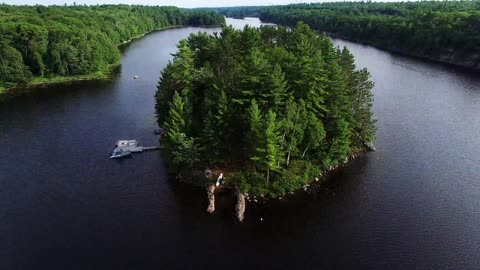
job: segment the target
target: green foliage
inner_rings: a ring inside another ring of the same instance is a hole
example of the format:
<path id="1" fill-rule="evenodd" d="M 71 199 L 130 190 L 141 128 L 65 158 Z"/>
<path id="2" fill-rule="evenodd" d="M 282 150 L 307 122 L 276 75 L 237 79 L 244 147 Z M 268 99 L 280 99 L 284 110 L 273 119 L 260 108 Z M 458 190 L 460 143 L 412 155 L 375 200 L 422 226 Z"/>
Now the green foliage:
<path id="1" fill-rule="evenodd" d="M 257 172 L 253 171 L 242 171 L 236 173 L 233 177 L 233 181 L 240 189 L 244 194 L 248 194 L 253 196 L 270 195 L 271 188 L 266 185 L 265 179 L 263 175 Z"/>
<path id="2" fill-rule="evenodd" d="M 288 26 L 294 26 L 301 20 L 313 28 L 333 35 L 369 43 L 387 49 L 413 55 L 424 56 L 434 59 L 439 59 L 443 56 L 449 56 L 453 55 L 462 60 L 478 64 L 480 57 L 478 53 L 480 49 L 480 1 L 429 1 L 397 2 L 381 2 L 363 1 L 361 2 L 343 2 L 300 4 L 282 6 L 221 8 L 217 10 L 226 15 L 234 17 L 257 16 L 266 21 Z"/>
<path id="3" fill-rule="evenodd" d="M 225 25 L 221 34 L 209 36 L 204 34 L 193 35 L 179 44 L 179 52 L 163 72 L 156 94 L 157 117 L 160 125 L 164 126 L 168 134 L 164 142 L 167 157 L 181 170 L 195 166 L 214 166 L 223 170 L 228 177 L 231 184 L 237 185 L 245 192 L 260 195 L 276 195 L 295 190 L 320 175 L 320 171 L 331 165 L 340 163 L 355 150 L 362 149 L 365 142 L 374 139 L 375 129 L 371 111 L 373 97 L 371 91 L 373 85 L 366 70 L 355 70 L 353 56 L 346 50 L 337 50 L 327 36 L 319 36 L 306 25 L 301 23 L 290 31 L 282 27 L 245 28 L 239 31 Z M 199 150 L 203 159 L 199 161 L 188 157 L 197 157 Z"/>
<path id="4" fill-rule="evenodd" d="M 26 82 L 31 76 L 31 74 L 26 65 L 24 65 L 21 53 L 11 46 L 4 41 L 0 41 L 0 82 Z"/>
<path id="5" fill-rule="evenodd" d="M 186 10 L 173 7 L 155 7 L 116 5 L 78 6 L 12 6 L 0 4 L 0 83 L 14 84 L 31 82 L 32 77 L 48 78 L 61 76 L 73 78 L 98 73 L 106 73 L 112 64 L 118 64 L 121 56 L 117 46 L 122 43 L 154 30 L 173 26 L 186 25 L 198 26 L 209 25 L 219 25 L 224 22 L 224 18 L 215 12 L 200 10 Z"/>
<path id="6" fill-rule="evenodd" d="M 285 171 L 281 178 L 274 183 L 272 188 L 275 190 L 275 194 L 282 195 L 299 189 L 310 182 L 321 174 L 320 167 L 308 161 L 304 160 L 294 160 L 291 164 Z"/>
<path id="7" fill-rule="evenodd" d="M 189 117 L 185 109 L 185 99 L 180 96 L 177 92 L 175 92 L 171 102 L 168 116 L 164 124 L 166 131 L 165 145 L 170 161 L 180 174 L 185 168 L 192 168 L 199 160 L 199 148 L 193 137 L 188 137 L 189 122 L 185 120 L 189 118 Z"/>
<path id="8" fill-rule="evenodd" d="M 255 99 L 252 99 L 250 107 L 247 112 L 248 116 L 248 121 L 249 127 L 248 131 L 246 135 L 246 147 L 247 153 L 251 153 L 249 159 L 253 161 L 253 168 L 256 169 L 256 161 L 260 159 L 260 154 L 257 149 L 259 149 L 262 138 L 262 132 L 263 128 L 262 123 L 262 115 L 260 110 Z"/>
<path id="9" fill-rule="evenodd" d="M 252 152 L 250 159 L 255 162 L 256 165 L 266 172 L 266 182 L 268 186 L 271 172 L 280 172 L 282 168 L 279 163 L 283 161 L 283 152 L 281 148 L 281 141 L 282 139 L 279 132 L 280 126 L 276 119 L 276 114 L 271 110 L 269 110 L 262 122 L 261 130 L 255 131 L 253 125 L 250 128 L 251 132 L 249 137 L 255 141 L 248 143 L 257 147 Z M 255 103 L 252 101 L 252 107 L 250 111 L 251 118 L 256 117 L 252 114 L 256 113 Z M 252 123 L 257 119 L 252 119 Z"/>

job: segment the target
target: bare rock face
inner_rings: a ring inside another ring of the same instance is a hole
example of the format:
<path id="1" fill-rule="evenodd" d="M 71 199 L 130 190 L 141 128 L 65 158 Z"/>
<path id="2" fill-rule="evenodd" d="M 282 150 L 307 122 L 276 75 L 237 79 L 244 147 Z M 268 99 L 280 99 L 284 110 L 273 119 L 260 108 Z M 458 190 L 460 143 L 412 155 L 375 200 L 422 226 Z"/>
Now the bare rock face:
<path id="1" fill-rule="evenodd" d="M 212 213 L 215 211 L 215 194 L 214 196 L 215 189 L 215 185 L 211 184 L 208 186 L 207 187 L 207 191 L 208 201 L 209 203 L 207 208 L 207 212 Z"/>
<path id="2" fill-rule="evenodd" d="M 372 142 L 366 142 L 365 145 L 369 151 L 376 151 L 375 147 Z"/>
<path id="3" fill-rule="evenodd" d="M 236 191 L 237 197 L 237 203 L 235 209 L 237 218 L 241 223 L 244 219 L 245 207 L 246 207 L 245 202 L 245 196 L 241 193 L 239 189 L 237 187 Z"/>

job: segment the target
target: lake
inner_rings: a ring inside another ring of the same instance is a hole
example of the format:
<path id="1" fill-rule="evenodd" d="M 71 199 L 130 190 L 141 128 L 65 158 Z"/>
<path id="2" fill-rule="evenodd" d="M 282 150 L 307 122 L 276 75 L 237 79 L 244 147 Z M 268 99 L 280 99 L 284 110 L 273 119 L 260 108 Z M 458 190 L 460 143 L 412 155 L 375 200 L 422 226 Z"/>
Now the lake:
<path id="1" fill-rule="evenodd" d="M 188 27 L 152 33 L 124 47 L 120 71 L 112 80 L 76 83 L 38 88 L 0 105 L 0 269 L 166 269 L 220 267 L 227 269 L 265 268 L 286 269 L 354 268 L 359 269 L 409 268 L 424 269 L 480 269 L 480 95 L 480 75 L 456 68 L 396 55 L 367 46 L 338 39 L 334 39 L 335 45 L 348 47 L 354 55 L 358 68 L 368 67 L 375 85 L 374 113 L 377 120 L 377 151 L 361 156 L 329 177 L 328 182 L 305 192 L 263 205 L 248 204 L 245 223 L 236 222 L 232 209 L 222 208 L 213 215 L 206 213 L 207 200 L 205 191 L 168 179 L 160 151 L 144 152 L 122 160 L 109 160 L 109 155 L 117 139 L 137 139 L 144 145 L 156 145 L 159 139 L 152 133 L 156 126 L 153 98 L 161 71 L 171 59 L 179 40 L 199 31 L 218 32 L 219 28 L 196 28 Z M 257 18 L 227 20 L 236 27 L 261 24 Z"/>

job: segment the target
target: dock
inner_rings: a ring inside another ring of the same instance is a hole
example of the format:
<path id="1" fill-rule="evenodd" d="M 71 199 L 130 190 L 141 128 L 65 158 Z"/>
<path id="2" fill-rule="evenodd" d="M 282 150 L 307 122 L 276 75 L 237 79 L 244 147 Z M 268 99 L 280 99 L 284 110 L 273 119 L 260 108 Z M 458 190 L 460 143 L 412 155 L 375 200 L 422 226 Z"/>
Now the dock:
<path id="1" fill-rule="evenodd" d="M 115 145 L 116 147 L 113 152 L 111 158 L 117 158 L 124 157 L 130 155 L 130 153 L 140 153 L 138 152 L 157 150 L 161 149 L 161 147 L 159 146 L 139 146 L 137 140 L 118 140 Z M 118 155 L 114 153 L 122 153 Z"/>
<path id="2" fill-rule="evenodd" d="M 126 146 L 122 147 L 117 147 L 114 149 L 121 149 L 125 151 L 128 151 L 134 153 L 146 151 L 152 150 L 156 150 L 160 149 L 160 146 Z"/>

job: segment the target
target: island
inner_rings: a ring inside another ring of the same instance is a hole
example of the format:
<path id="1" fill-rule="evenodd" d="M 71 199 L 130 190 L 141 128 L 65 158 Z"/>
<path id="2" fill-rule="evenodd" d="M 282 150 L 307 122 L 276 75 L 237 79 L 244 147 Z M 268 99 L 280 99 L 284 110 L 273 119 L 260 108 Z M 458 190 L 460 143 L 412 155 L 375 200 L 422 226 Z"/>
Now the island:
<path id="1" fill-rule="evenodd" d="M 173 60 L 162 72 L 155 98 L 158 124 L 165 129 L 165 135 L 161 140 L 162 149 L 169 171 L 182 181 L 206 186 L 211 195 L 215 186 L 230 187 L 246 198 L 277 198 L 302 188 L 313 181 L 319 181 L 326 172 L 346 163 L 354 155 L 365 150 L 372 150 L 375 137 L 375 122 L 372 110 L 373 95 L 372 90 L 374 85 L 367 70 L 356 68 L 353 56 L 348 49 L 335 47 L 327 35 L 319 35 L 307 25 L 301 22 L 292 28 L 265 26 L 260 28 L 246 27 L 242 30 L 237 30 L 230 26 L 223 26 L 221 32 L 211 35 L 204 33 L 193 34 L 187 39 L 180 42 Z"/>

